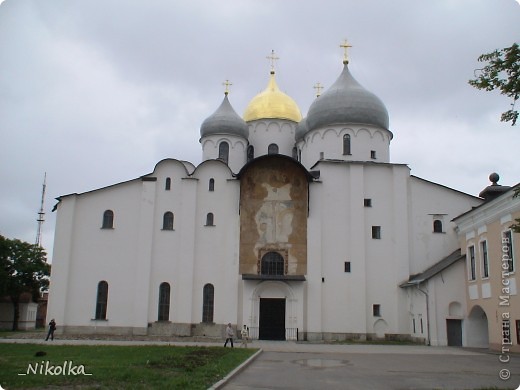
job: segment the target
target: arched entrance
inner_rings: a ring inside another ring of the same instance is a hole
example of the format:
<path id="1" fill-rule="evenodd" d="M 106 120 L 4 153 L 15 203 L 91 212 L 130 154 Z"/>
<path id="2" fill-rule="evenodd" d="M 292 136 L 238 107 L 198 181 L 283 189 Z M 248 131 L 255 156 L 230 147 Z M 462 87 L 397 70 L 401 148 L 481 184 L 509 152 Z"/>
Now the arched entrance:
<path id="1" fill-rule="evenodd" d="M 488 320 L 487 316 L 484 310 L 478 305 L 475 305 L 471 310 L 466 322 L 466 347 L 489 348 Z"/>
<path id="2" fill-rule="evenodd" d="M 447 346 L 463 346 L 462 335 L 462 306 L 460 302 L 454 301 L 449 304 L 448 312 L 449 316 L 446 320 Z"/>
<path id="3" fill-rule="evenodd" d="M 252 317 L 258 319 L 258 338 L 261 340 L 285 340 L 292 338 L 287 336 L 289 319 L 293 318 L 296 310 L 295 305 L 296 301 L 294 298 L 294 294 L 289 284 L 281 281 L 264 281 L 259 284 L 253 292 L 252 300 L 253 304 L 252 309 L 253 310 Z"/>

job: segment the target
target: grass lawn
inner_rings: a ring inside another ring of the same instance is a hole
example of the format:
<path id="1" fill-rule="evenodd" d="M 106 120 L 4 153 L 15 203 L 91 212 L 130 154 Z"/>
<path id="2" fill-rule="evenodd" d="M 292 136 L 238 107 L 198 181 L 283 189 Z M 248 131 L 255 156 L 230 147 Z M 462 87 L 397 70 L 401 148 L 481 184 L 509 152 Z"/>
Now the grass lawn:
<path id="1" fill-rule="evenodd" d="M 227 374 L 257 351 L 256 349 L 212 347 L 146 346 L 82 346 L 60 345 L 10 344 L 0 344 L 0 385 L 5 389 L 57 389 L 61 388 L 102 389 L 206 389 L 223 378 Z"/>

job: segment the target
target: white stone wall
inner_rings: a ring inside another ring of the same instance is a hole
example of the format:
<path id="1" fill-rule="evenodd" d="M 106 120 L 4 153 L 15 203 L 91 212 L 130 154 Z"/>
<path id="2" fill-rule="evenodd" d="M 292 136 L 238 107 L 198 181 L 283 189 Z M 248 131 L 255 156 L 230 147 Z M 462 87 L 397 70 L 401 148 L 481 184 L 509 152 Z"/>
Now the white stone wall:
<path id="1" fill-rule="evenodd" d="M 309 170 L 319 159 L 331 159 L 347 161 L 362 161 L 385 162 L 390 162 L 389 147 L 392 135 L 389 131 L 372 126 L 358 126 L 352 125 L 348 127 L 339 125 L 337 126 L 313 130 L 305 135 L 303 143 L 299 143 L 301 149 L 302 163 Z M 351 154 L 343 154 L 343 135 L 350 134 Z M 375 158 L 372 158 L 372 150 L 375 154 Z"/>
<path id="2" fill-rule="evenodd" d="M 249 144 L 254 147 L 254 158 L 268 154 L 268 146 L 271 144 L 277 144 L 279 149 L 279 154 L 287 155 L 292 157 L 293 148 L 295 147 L 295 131 L 296 123 L 288 120 L 272 119 L 265 119 L 248 122 L 249 130 Z"/>
<path id="3" fill-rule="evenodd" d="M 219 146 L 221 142 L 227 142 L 229 146 L 228 164 L 233 172 L 237 173 L 246 162 L 247 140 L 241 137 L 232 135 L 209 135 L 200 140 L 203 152 L 202 157 L 203 161 L 215 159 L 219 159 Z"/>
<path id="4" fill-rule="evenodd" d="M 412 176 L 409 185 L 411 217 L 410 223 L 411 255 L 413 260 L 410 264 L 409 274 L 415 274 L 420 273 L 441 259 L 447 256 L 459 247 L 458 239 L 454 229 L 453 218 L 481 204 L 482 200 L 447 187 Z M 441 219 L 443 223 L 443 233 L 433 233 L 433 219 Z"/>

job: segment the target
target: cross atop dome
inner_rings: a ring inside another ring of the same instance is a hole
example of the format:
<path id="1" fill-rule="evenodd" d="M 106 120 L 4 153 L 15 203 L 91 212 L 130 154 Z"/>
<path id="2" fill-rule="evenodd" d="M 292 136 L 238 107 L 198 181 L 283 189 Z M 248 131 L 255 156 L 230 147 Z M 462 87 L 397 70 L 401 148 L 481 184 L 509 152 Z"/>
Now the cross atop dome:
<path id="1" fill-rule="evenodd" d="M 348 58 L 348 49 L 352 47 L 345 38 L 342 44 L 340 44 L 340 47 L 344 49 L 344 57 L 343 62 L 344 64 L 348 64 L 349 63 Z"/>
<path id="2" fill-rule="evenodd" d="M 324 87 L 322 86 L 320 82 L 317 82 L 313 87 L 316 91 L 316 97 L 319 97 L 321 95 L 321 91 L 322 91 Z"/>
<path id="3" fill-rule="evenodd" d="M 226 79 L 226 81 L 221 84 L 224 86 L 225 86 L 225 95 L 228 95 L 229 93 L 229 86 L 233 85 L 230 81 Z"/>
<path id="4" fill-rule="evenodd" d="M 275 66 L 275 61 L 280 59 L 276 56 L 274 50 L 272 50 L 271 53 L 271 55 L 266 57 L 271 63 L 271 73 L 274 74 L 275 72 L 274 68 Z"/>

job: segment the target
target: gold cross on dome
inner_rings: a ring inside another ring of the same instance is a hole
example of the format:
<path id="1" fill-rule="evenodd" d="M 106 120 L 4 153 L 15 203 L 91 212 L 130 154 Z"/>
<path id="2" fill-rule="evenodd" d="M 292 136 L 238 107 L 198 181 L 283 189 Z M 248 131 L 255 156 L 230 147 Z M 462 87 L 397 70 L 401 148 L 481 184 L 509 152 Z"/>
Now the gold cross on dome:
<path id="1" fill-rule="evenodd" d="M 229 91 L 229 86 L 234 85 L 228 80 L 227 80 L 221 84 L 225 86 L 225 95 L 228 95 Z"/>
<path id="2" fill-rule="evenodd" d="M 340 47 L 344 49 L 344 56 L 343 63 L 346 64 L 349 62 L 348 59 L 348 49 L 352 47 L 348 42 L 347 39 L 344 39 L 344 41 L 341 45 L 340 43 Z"/>
<path id="3" fill-rule="evenodd" d="M 321 91 L 322 91 L 324 87 L 320 84 L 322 83 L 317 82 L 313 87 L 316 91 L 316 97 L 319 97 L 321 95 Z"/>
<path id="4" fill-rule="evenodd" d="M 275 53 L 273 49 L 271 52 L 271 55 L 266 57 L 271 63 L 271 72 L 274 72 L 275 61 L 280 59 L 278 58 L 280 57 L 275 56 Z"/>

